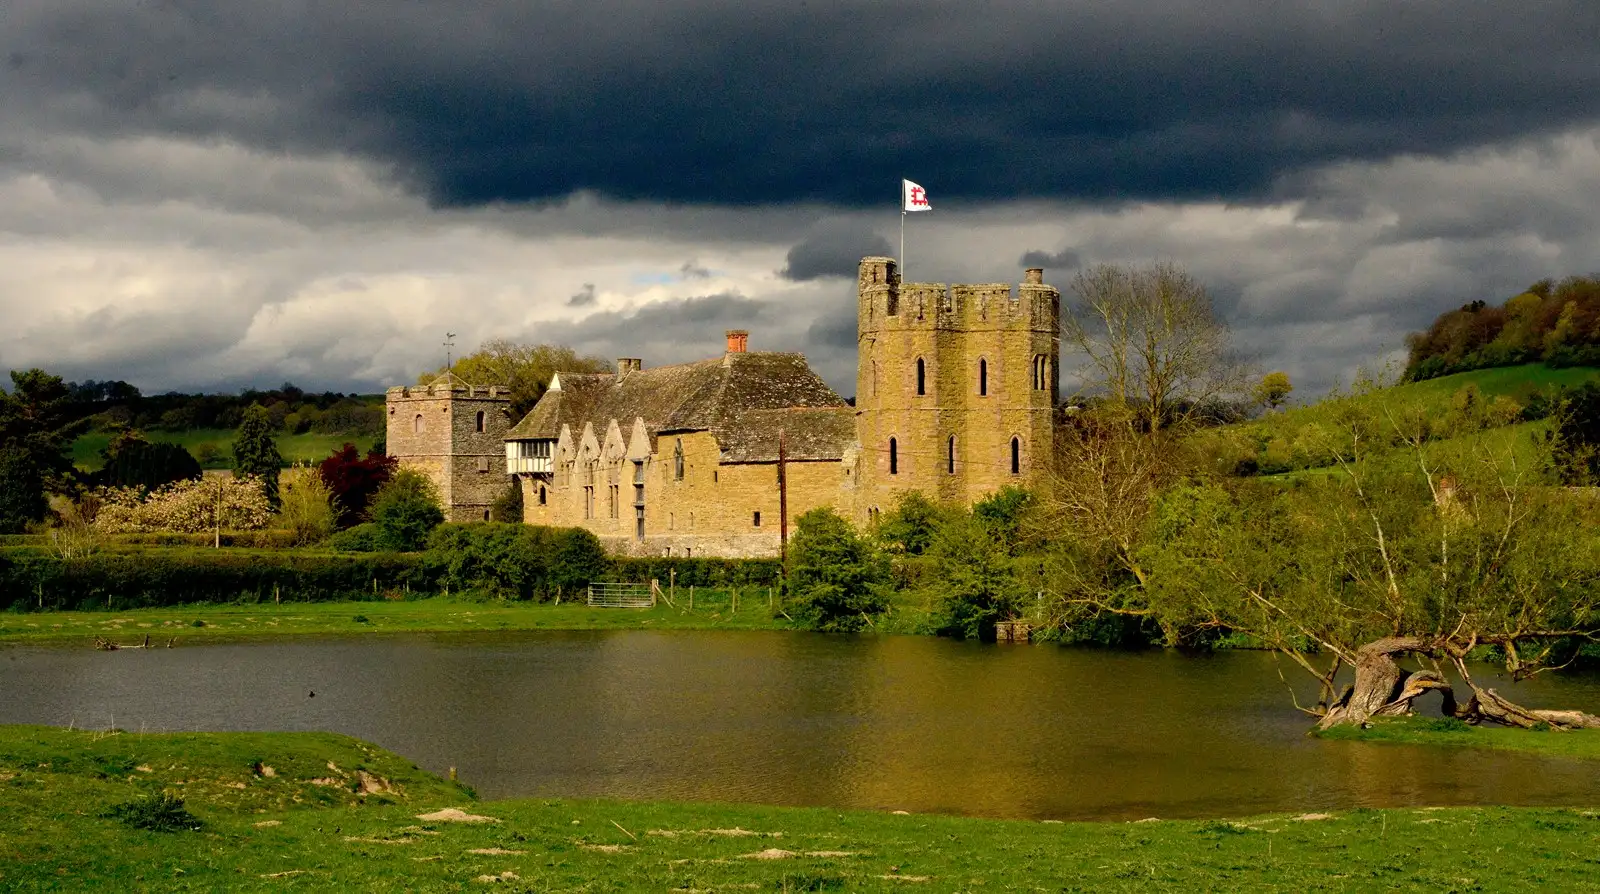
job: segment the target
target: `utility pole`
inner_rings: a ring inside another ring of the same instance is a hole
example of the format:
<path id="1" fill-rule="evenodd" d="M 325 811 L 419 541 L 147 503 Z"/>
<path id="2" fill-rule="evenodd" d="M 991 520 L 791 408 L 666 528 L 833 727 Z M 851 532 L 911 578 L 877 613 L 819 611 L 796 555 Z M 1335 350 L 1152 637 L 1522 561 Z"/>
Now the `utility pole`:
<path id="1" fill-rule="evenodd" d="M 787 579 L 787 538 L 788 528 L 786 472 L 786 432 L 781 426 L 778 435 L 778 453 L 777 480 L 779 492 L 780 538 L 780 562 L 783 579 L 781 585 L 781 592 L 786 591 Z"/>
<path id="2" fill-rule="evenodd" d="M 456 334 L 447 332 L 446 339 L 443 344 L 446 348 L 446 354 L 447 358 L 446 367 L 446 372 L 447 376 L 451 372 L 452 362 L 452 354 L 451 350 L 454 345 L 453 340 Z"/>

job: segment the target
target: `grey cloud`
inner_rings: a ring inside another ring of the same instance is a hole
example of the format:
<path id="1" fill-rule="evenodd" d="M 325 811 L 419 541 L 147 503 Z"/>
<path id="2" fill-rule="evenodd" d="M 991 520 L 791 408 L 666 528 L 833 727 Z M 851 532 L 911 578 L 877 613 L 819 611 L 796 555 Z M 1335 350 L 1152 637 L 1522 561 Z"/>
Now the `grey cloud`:
<path id="1" fill-rule="evenodd" d="M 581 289 L 566 300 L 567 307 L 586 307 L 592 305 L 596 302 L 596 288 L 594 283 L 584 283 Z"/>
<path id="2" fill-rule="evenodd" d="M 791 281 L 802 282 L 828 277 L 855 277 L 861 258 L 865 256 L 892 256 L 894 252 L 888 240 L 861 221 L 845 219 L 827 221 L 817 226 L 798 244 L 789 250 L 785 267 L 778 274 Z"/>
<path id="3" fill-rule="evenodd" d="M 1019 260 L 1019 264 L 1025 268 L 1032 267 L 1039 267 L 1058 270 L 1071 270 L 1079 268 L 1082 262 L 1080 254 L 1074 250 L 1067 247 L 1056 252 L 1049 252 L 1041 250 L 1032 250 L 1025 252 Z"/>
<path id="4" fill-rule="evenodd" d="M 0 45 L 8 84 L 0 108 L 9 124 L 96 135 L 178 134 L 291 153 L 347 152 L 372 160 L 440 206 L 550 199 L 585 191 L 625 200 L 754 205 L 793 201 L 888 206 L 900 172 L 910 173 L 946 202 L 1027 197 L 1104 199 L 1266 196 L 1295 173 L 1336 161 L 1434 154 L 1593 123 L 1600 78 L 1600 8 L 1587 0 L 1558 0 L 1533 7 L 1508 1 L 1276 5 L 1269 15 L 1253 0 L 1129 3 L 948 2 L 803 4 L 714 0 L 664 6 L 654 0 L 556 5 L 484 0 L 468 15 L 443 0 L 387 6 L 281 4 L 219 0 L 110 5 L 98 0 L 14 0 Z"/>
<path id="5" fill-rule="evenodd" d="M 680 267 L 679 272 L 680 278 L 686 281 L 693 280 L 708 279 L 713 275 L 712 271 L 707 268 L 700 265 L 695 260 L 691 260 L 686 262 Z"/>

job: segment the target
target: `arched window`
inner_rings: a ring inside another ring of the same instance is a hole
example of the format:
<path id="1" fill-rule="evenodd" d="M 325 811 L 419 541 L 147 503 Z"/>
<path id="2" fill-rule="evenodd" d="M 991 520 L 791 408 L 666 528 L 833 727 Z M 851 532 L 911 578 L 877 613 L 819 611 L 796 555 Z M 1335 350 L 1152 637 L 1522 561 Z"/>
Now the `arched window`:
<path id="1" fill-rule="evenodd" d="M 926 394 L 926 387 L 925 364 L 922 358 L 916 359 L 916 392 L 918 396 Z"/>
<path id="2" fill-rule="evenodd" d="M 1021 449 L 1020 438 L 1014 436 L 1010 445 L 1010 468 L 1011 474 L 1015 475 L 1020 473 L 1021 458 Z"/>
<path id="3" fill-rule="evenodd" d="M 490 510 L 486 509 L 483 512 L 483 521 L 490 521 Z"/>
<path id="4" fill-rule="evenodd" d="M 891 437 L 888 444 L 889 450 L 889 474 L 898 474 L 897 440 Z"/>
<path id="5" fill-rule="evenodd" d="M 1035 390 L 1048 390 L 1050 377 L 1049 360 L 1046 354 L 1035 355 L 1033 367 L 1033 386 Z"/>
<path id="6" fill-rule="evenodd" d="M 674 462 L 674 474 L 675 480 L 681 481 L 684 477 L 685 466 L 684 463 L 684 456 L 681 438 L 675 439 Z"/>
<path id="7" fill-rule="evenodd" d="M 424 430 L 424 422 L 422 414 L 416 414 L 414 421 L 414 433 L 422 433 Z"/>
<path id="8" fill-rule="evenodd" d="M 955 474 L 956 452 L 956 438 L 952 435 L 949 439 L 948 443 L 947 470 L 949 474 Z"/>
<path id="9" fill-rule="evenodd" d="M 539 489 L 538 500 L 539 505 L 547 505 L 547 492 L 545 486 L 541 485 Z"/>
<path id="10" fill-rule="evenodd" d="M 988 392 L 987 383 L 988 375 L 986 359 L 980 357 L 978 368 L 978 392 L 980 396 L 986 396 Z"/>
<path id="11" fill-rule="evenodd" d="M 481 433 L 485 432 L 485 411 L 478 411 L 476 414 L 476 432 Z"/>

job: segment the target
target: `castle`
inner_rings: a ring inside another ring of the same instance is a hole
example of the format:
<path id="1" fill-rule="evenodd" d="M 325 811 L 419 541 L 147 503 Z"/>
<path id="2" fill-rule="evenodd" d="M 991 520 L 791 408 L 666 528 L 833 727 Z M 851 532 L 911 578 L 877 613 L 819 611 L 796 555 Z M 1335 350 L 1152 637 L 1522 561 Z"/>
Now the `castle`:
<path id="1" fill-rule="evenodd" d="M 505 388 L 472 386 L 447 375 L 429 386 L 389 389 L 388 453 L 434 478 L 452 521 L 484 520 L 510 477 L 522 490 L 525 523 L 587 527 L 614 552 L 640 555 L 773 556 L 801 513 L 826 505 L 863 527 L 911 490 L 945 502 L 968 504 L 1009 484 L 1028 484 L 1048 468 L 1054 432 L 1059 350 L 1059 291 L 1043 282 L 1042 269 L 1028 269 L 1016 294 L 1009 284 L 946 285 L 901 282 L 894 259 L 867 256 L 858 267 L 858 382 L 853 406 L 829 388 L 798 353 L 749 351 L 747 331 L 730 330 L 722 357 L 650 369 L 638 358 L 619 359 L 614 374 L 556 374 L 537 406 L 512 426 L 508 394 Z"/>

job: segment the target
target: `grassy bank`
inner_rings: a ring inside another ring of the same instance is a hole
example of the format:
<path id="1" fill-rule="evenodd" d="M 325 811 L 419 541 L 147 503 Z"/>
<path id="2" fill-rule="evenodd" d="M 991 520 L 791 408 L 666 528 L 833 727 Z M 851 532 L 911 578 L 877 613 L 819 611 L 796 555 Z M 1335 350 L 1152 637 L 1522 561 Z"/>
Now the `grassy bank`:
<path id="1" fill-rule="evenodd" d="M 650 609 L 596 609 L 580 603 L 475 602 L 444 597 L 404 600 L 191 605 L 119 611 L 69 611 L 0 613 L 0 642 L 35 642 L 101 638 L 125 644 L 140 643 L 145 635 L 162 645 L 170 638 L 187 641 L 306 635 L 562 629 L 780 629 L 791 626 L 788 620 L 769 611 L 764 590 L 743 592 L 736 612 L 730 590 L 696 590 L 693 609 L 684 592 L 672 607 L 662 603 Z"/>
<path id="2" fill-rule="evenodd" d="M 32 727 L 0 727 L 0 886 L 9 890 L 113 889 L 212 890 L 573 890 L 1151 891 L 1590 890 L 1600 887 L 1600 864 L 1590 857 L 1600 814 L 1581 810 L 1484 808 L 1365 811 L 1213 821 L 1066 824 L 775 807 L 527 800 L 483 802 L 381 750 L 349 738 L 319 734 L 105 734 Z M 183 813 L 155 809 L 163 792 L 183 797 Z M 150 831 L 137 825 L 164 819 L 180 831 Z M 479 822 L 452 821 L 439 810 L 459 811 Z"/>
<path id="3" fill-rule="evenodd" d="M 1460 748 L 1480 748 L 1521 751 L 1554 757 L 1600 760 L 1600 730 L 1583 730 L 1552 732 L 1534 732 L 1492 725 L 1471 726 L 1459 721 L 1441 718 L 1411 717 L 1372 720 L 1369 727 L 1342 726 L 1317 733 L 1320 738 L 1341 741 L 1359 741 Z"/>
<path id="4" fill-rule="evenodd" d="M 354 443 L 364 454 L 376 440 L 370 435 L 330 434 L 314 433 L 290 434 L 278 432 L 273 435 L 281 455 L 290 463 L 317 463 L 347 442 Z M 177 443 L 199 458 L 203 452 L 215 456 L 215 460 L 205 464 L 209 467 L 228 468 L 232 466 L 232 444 L 237 435 L 235 429 L 200 429 L 177 431 L 153 429 L 143 433 L 151 442 Z M 111 440 L 111 434 L 104 432 L 88 432 L 75 439 L 71 448 L 72 460 L 76 466 L 86 471 L 96 471 L 104 465 L 103 451 Z"/>

